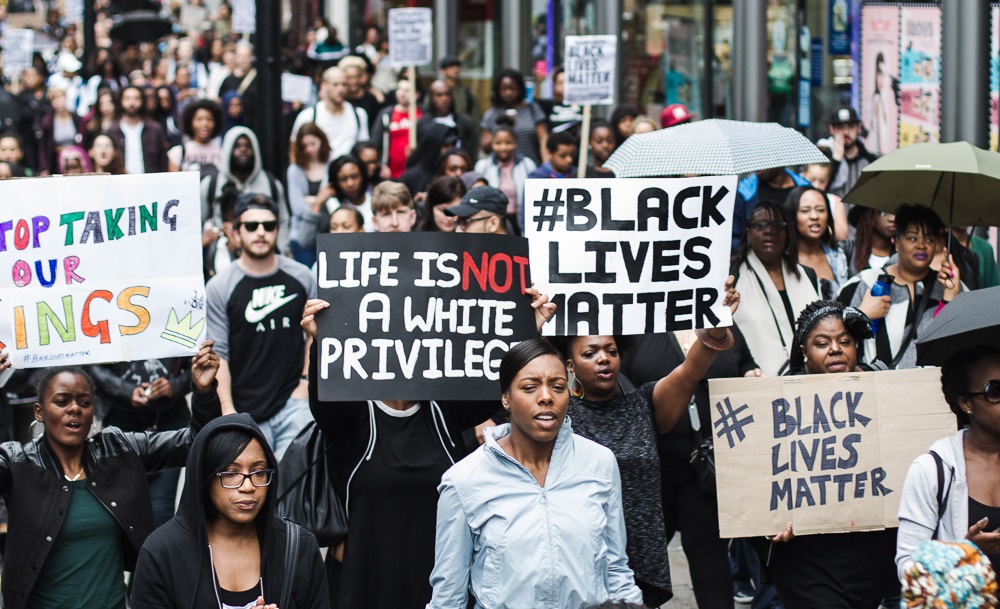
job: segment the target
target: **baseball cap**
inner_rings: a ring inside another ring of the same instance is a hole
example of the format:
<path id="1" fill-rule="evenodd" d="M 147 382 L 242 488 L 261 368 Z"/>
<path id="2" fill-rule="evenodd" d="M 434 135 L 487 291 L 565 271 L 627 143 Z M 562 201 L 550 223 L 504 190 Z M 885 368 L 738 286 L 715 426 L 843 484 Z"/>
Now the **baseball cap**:
<path id="1" fill-rule="evenodd" d="M 694 117 L 688 110 L 684 104 L 670 104 L 661 112 L 660 119 L 661 128 L 667 128 L 691 121 Z"/>
<path id="2" fill-rule="evenodd" d="M 274 213 L 275 217 L 279 217 L 278 206 L 272 198 L 263 194 L 251 192 L 244 192 L 239 195 L 234 203 L 233 212 L 233 218 L 238 220 L 241 215 L 249 209 L 254 208 L 265 209 Z"/>
<path id="3" fill-rule="evenodd" d="M 834 111 L 829 121 L 829 125 L 836 125 L 856 123 L 860 123 L 859 117 L 856 111 L 851 107 L 847 106 L 843 106 Z"/>
<path id="4" fill-rule="evenodd" d="M 446 215 L 462 218 L 470 217 L 480 211 L 484 211 L 501 216 L 505 216 L 508 203 L 508 198 L 502 191 L 496 188 L 487 186 L 481 186 L 472 189 L 463 196 L 459 204 L 443 210 Z"/>
<path id="5" fill-rule="evenodd" d="M 458 57 L 454 56 L 446 56 L 439 61 L 439 69 L 446 69 L 450 67 L 457 66 L 461 67 L 461 61 Z"/>

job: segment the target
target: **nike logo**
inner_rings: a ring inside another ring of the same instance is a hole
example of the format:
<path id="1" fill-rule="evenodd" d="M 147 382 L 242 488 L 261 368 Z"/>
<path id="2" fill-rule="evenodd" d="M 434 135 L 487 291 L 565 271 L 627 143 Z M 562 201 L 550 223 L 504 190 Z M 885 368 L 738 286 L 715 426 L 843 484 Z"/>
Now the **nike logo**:
<path id="1" fill-rule="evenodd" d="M 274 286 L 270 287 L 255 289 L 252 297 L 245 310 L 245 318 L 247 323 L 254 324 L 261 322 L 270 314 L 296 298 L 298 294 L 284 296 L 284 286 Z"/>

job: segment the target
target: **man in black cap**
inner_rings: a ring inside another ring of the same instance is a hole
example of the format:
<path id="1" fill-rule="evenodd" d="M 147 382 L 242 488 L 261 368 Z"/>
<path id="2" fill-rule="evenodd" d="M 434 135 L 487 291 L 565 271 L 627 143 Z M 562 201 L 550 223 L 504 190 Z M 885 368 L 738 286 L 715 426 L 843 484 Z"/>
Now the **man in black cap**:
<path id="1" fill-rule="evenodd" d="M 860 176 L 862 170 L 878 157 L 868 151 L 860 140 L 860 122 L 857 112 L 851 107 L 845 106 L 837 109 L 830 118 L 829 129 L 833 140 L 832 151 L 833 161 L 831 169 L 832 178 L 828 190 L 832 194 L 842 197 L 848 192 Z"/>
<path id="2" fill-rule="evenodd" d="M 439 61 L 439 69 L 441 78 L 452 91 L 455 111 L 470 117 L 474 124 L 478 124 L 480 118 L 477 98 L 471 90 L 462 83 L 460 75 L 461 61 L 455 56 L 446 56 Z"/>
<path id="3" fill-rule="evenodd" d="M 233 233 L 241 248 L 240 257 L 230 266 L 213 277 L 206 286 L 207 331 L 221 360 L 218 378 L 218 391 L 224 413 L 248 412 L 260 426 L 279 460 L 290 443 L 312 418 L 308 404 L 308 384 L 305 379 L 307 346 L 299 324 L 306 301 L 316 297 L 317 287 L 315 276 L 308 267 L 276 252 L 279 225 L 277 204 L 270 196 L 254 193 L 242 193 L 236 200 L 233 211 L 234 224 Z"/>
<path id="4" fill-rule="evenodd" d="M 497 234 L 504 235 L 508 234 L 506 227 L 506 213 L 508 202 L 507 196 L 499 189 L 487 186 L 481 186 L 472 189 L 463 196 L 458 205 L 445 209 L 445 215 L 457 217 L 457 230 L 461 232 L 487 234 Z"/>

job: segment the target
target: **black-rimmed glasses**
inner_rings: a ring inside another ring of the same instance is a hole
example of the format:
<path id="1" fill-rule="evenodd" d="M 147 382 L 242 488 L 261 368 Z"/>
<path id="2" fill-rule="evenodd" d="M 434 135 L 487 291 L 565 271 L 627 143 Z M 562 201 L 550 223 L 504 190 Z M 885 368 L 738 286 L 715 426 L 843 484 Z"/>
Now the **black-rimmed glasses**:
<path id="1" fill-rule="evenodd" d="M 226 471 L 217 473 L 216 476 L 218 477 L 223 488 L 232 489 L 241 488 L 248 477 L 254 487 L 264 487 L 270 485 L 275 470 L 271 469 L 259 470 L 248 473 Z"/>
<path id="2" fill-rule="evenodd" d="M 971 392 L 964 395 L 969 396 L 981 396 L 991 403 L 996 404 L 1000 403 L 1000 380 L 992 379 L 985 382 L 981 392 Z"/>

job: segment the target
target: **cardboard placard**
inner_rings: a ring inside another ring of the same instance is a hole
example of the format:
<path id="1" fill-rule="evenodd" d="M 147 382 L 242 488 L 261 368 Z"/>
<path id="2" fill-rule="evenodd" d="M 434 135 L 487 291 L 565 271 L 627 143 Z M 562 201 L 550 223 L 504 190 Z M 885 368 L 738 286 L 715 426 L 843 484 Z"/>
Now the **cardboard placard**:
<path id="1" fill-rule="evenodd" d="M 282 100 L 286 102 L 299 102 L 303 104 L 311 103 L 313 99 L 313 81 L 310 77 L 284 72 L 281 78 L 282 96 Z"/>
<path id="2" fill-rule="evenodd" d="M 593 35 L 589 36 L 565 36 L 565 69 L 564 104 L 592 105 L 614 104 L 617 37 L 613 35 Z"/>
<path id="3" fill-rule="evenodd" d="M 99 363 L 193 355 L 205 330 L 205 300 L 201 248 L 201 209 L 197 171 L 140 175 L 105 175 L 23 179 L 0 181 L 0 349 L 8 349 L 13 365 L 22 368 Z"/>
<path id="4" fill-rule="evenodd" d="M 243 34 L 253 34 L 256 30 L 256 0 L 234 0 L 232 7 L 232 12 L 231 27 L 233 32 Z"/>
<path id="5" fill-rule="evenodd" d="M 31 66 L 34 47 L 34 30 L 28 29 L 21 29 L 9 28 L 4 31 L 0 44 L 3 50 L 3 62 L 6 69 L 12 72 L 19 72 Z"/>
<path id="6" fill-rule="evenodd" d="M 393 399 L 422 400 L 499 399 L 498 370 L 500 359 L 513 344 L 537 336 L 533 310 L 524 290 L 532 284 L 528 271 L 528 246 L 525 239 L 507 236 L 442 233 L 389 233 L 318 235 L 318 295 L 332 305 L 317 316 L 319 343 L 318 347 L 319 397 L 324 400 Z"/>
<path id="7" fill-rule="evenodd" d="M 530 243 L 532 272 L 537 288 L 559 306 L 555 316 L 542 328 L 545 335 L 622 335 L 732 325 L 730 309 L 723 305 L 725 280 L 729 273 L 731 227 L 737 180 L 735 176 L 709 176 L 696 178 L 662 179 L 527 179 L 524 198 L 527 236 Z"/>
<path id="8" fill-rule="evenodd" d="M 401 8 L 388 10 L 388 27 L 390 63 L 395 67 L 423 66 L 432 63 L 433 55 L 433 33 L 432 10 L 428 8 Z"/>
<path id="9" fill-rule="evenodd" d="M 879 530 L 898 526 L 897 513 L 904 480 L 913 459 L 926 452 L 935 440 L 955 433 L 956 421 L 941 393 L 939 368 L 760 378 L 718 379 L 709 380 L 721 537 L 730 538 L 779 534 L 791 521 L 795 535 Z"/>

